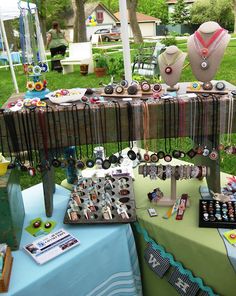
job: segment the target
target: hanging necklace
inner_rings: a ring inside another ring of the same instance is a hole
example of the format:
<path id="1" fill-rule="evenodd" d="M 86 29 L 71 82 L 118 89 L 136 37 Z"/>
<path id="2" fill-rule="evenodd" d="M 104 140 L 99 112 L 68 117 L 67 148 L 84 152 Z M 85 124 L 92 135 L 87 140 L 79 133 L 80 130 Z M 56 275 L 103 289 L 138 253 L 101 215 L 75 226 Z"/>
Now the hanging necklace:
<path id="1" fill-rule="evenodd" d="M 80 131 L 79 114 L 78 107 L 76 104 L 76 119 L 77 127 L 76 129 L 78 133 L 78 137 L 79 153 L 79 159 L 77 161 L 77 168 L 81 170 L 84 169 L 85 165 L 83 161 L 82 160 L 82 149 L 81 144 Z"/>
<path id="2" fill-rule="evenodd" d="M 208 69 L 209 67 L 209 63 L 207 59 L 217 48 L 220 44 L 221 41 L 226 34 L 227 32 L 225 29 L 221 28 L 217 30 L 216 31 L 212 36 L 208 42 L 205 42 L 202 36 L 199 31 L 196 31 L 194 34 L 194 43 L 197 50 L 202 59 L 202 61 L 200 64 L 201 69 L 204 70 Z"/>
<path id="3" fill-rule="evenodd" d="M 127 106 L 128 120 L 128 124 L 129 140 L 130 149 L 127 153 L 127 157 L 128 156 L 130 160 L 135 160 L 136 158 L 136 154 L 133 150 L 133 111 L 132 106 L 130 102 L 127 102 Z"/>
<path id="4" fill-rule="evenodd" d="M 231 145 L 232 131 L 233 121 L 234 115 L 233 117 L 234 109 L 234 97 L 232 96 L 230 96 L 229 100 L 228 115 L 227 132 L 227 146 L 225 148 L 225 152 L 228 154 L 232 154 L 233 152 L 233 146 Z"/>
<path id="5" fill-rule="evenodd" d="M 107 141 L 107 137 L 106 120 L 106 108 L 104 104 L 103 104 L 98 107 L 100 107 L 99 110 L 100 122 L 102 137 L 102 141 L 104 148 L 104 155 L 106 155 L 107 147 L 106 143 Z M 102 168 L 105 169 L 109 169 L 111 165 L 111 163 L 109 159 L 105 158 L 102 163 Z M 102 111 L 103 109 L 103 113 L 102 115 Z"/>
<path id="6" fill-rule="evenodd" d="M 162 61 L 165 66 L 165 72 L 168 76 L 169 75 L 173 72 L 173 68 L 170 66 L 173 66 L 179 59 L 182 55 L 182 52 L 178 50 L 178 52 L 173 54 L 168 54 L 165 52 L 161 54 L 161 57 L 160 55 Z M 168 60 L 167 56 L 170 56 L 171 58 L 172 59 Z"/>
<path id="7" fill-rule="evenodd" d="M 169 99 L 165 99 L 164 102 L 164 132 L 165 150 L 166 155 L 165 153 L 164 159 L 166 162 L 170 162 L 172 159 L 171 154 L 170 156 L 171 148 L 171 123 L 170 125 L 171 119 L 171 103 Z M 168 142 L 169 149 L 167 149 L 167 126 L 169 127 L 168 134 Z M 167 104 L 169 107 L 169 117 L 167 121 L 167 118 Z"/>
<path id="8" fill-rule="evenodd" d="M 149 112 L 148 103 L 145 101 L 143 101 L 143 132 L 144 136 L 143 137 L 144 141 L 144 145 L 145 151 L 144 156 L 143 156 L 145 161 L 148 162 L 150 159 L 149 152 L 148 154 L 149 149 L 148 145 L 147 140 L 149 137 Z"/>
<path id="9" fill-rule="evenodd" d="M 218 103 L 219 105 L 218 97 L 213 95 L 212 97 L 213 101 L 212 108 L 213 108 L 212 113 L 213 111 L 212 129 L 212 150 L 210 154 L 209 153 L 209 158 L 212 160 L 217 160 L 218 158 L 218 153 L 216 150 L 218 139 Z"/>
<path id="10" fill-rule="evenodd" d="M 89 105 L 85 103 L 83 111 L 84 119 L 85 138 L 86 144 L 86 154 L 87 158 L 86 165 L 87 167 L 92 168 L 94 165 L 95 164 L 93 158 L 92 160 L 93 154 L 93 139 L 92 128 L 91 113 L 91 109 Z M 91 148 L 92 154 L 91 152 L 91 156 L 89 159 L 89 152 L 88 135 L 87 128 L 86 113 L 86 109 L 88 109 L 89 127 L 90 132 Z"/>

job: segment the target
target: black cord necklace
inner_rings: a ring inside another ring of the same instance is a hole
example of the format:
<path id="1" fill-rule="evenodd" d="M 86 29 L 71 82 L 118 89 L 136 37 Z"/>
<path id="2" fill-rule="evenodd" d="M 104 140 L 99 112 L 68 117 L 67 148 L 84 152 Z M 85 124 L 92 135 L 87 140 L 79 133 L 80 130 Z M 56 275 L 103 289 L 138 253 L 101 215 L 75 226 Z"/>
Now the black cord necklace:
<path id="1" fill-rule="evenodd" d="M 212 96 L 212 101 L 213 99 L 212 105 L 213 111 L 212 109 L 213 114 L 212 127 L 212 141 L 211 139 L 212 143 L 212 150 L 210 154 L 209 153 L 209 158 L 212 160 L 217 160 L 219 155 L 217 151 L 216 152 L 216 148 L 218 144 L 218 108 L 219 100 L 217 96 L 213 95 Z"/>
<path id="2" fill-rule="evenodd" d="M 29 175 L 33 177 L 34 176 L 36 175 L 36 171 L 34 167 L 33 160 L 33 153 L 32 149 L 33 151 L 32 145 L 31 138 L 33 138 L 33 134 L 30 138 L 30 126 L 29 119 L 31 110 L 33 110 L 34 109 L 30 109 L 28 110 L 30 111 L 25 113 L 26 121 L 27 132 L 29 137 L 29 152 L 28 150 L 29 160 L 30 166 L 27 168 L 28 170 Z"/>
<path id="3" fill-rule="evenodd" d="M 171 103 L 169 99 L 165 99 L 164 102 L 164 131 L 165 149 L 165 153 L 164 159 L 166 162 L 170 162 L 172 160 L 172 156 L 170 155 L 171 149 L 171 123 L 170 125 L 171 119 Z M 169 145 L 169 149 L 167 149 L 167 127 L 166 129 L 167 125 L 169 127 L 168 138 L 169 143 L 168 144 Z M 167 103 L 169 107 L 169 118 L 167 123 L 167 113 L 166 115 L 167 109 Z"/>
<path id="4" fill-rule="evenodd" d="M 104 104 L 102 104 L 99 109 L 100 117 L 100 123 L 102 135 L 102 140 L 105 151 L 106 154 L 107 148 L 107 144 L 106 146 L 107 138 L 107 132 L 106 125 L 107 127 L 106 114 L 106 108 Z M 102 168 L 105 169 L 109 169 L 111 165 L 111 163 L 109 159 L 105 158 L 102 163 Z M 104 118 L 104 123 L 102 119 L 102 118 Z M 103 111 L 103 116 L 102 113 L 102 109 Z"/>
<path id="5" fill-rule="evenodd" d="M 127 153 L 127 155 L 133 162 L 136 158 L 136 154 L 133 150 L 133 110 L 132 106 L 130 102 L 127 102 L 127 106 L 128 124 L 129 140 L 130 149 Z"/>
<path id="6" fill-rule="evenodd" d="M 77 168 L 81 170 L 84 169 L 85 165 L 83 161 L 82 160 L 82 149 L 81 144 L 80 131 L 79 114 L 78 107 L 76 104 L 76 129 L 78 133 L 78 137 L 79 153 L 79 159 L 77 161 Z"/>
<path id="7" fill-rule="evenodd" d="M 56 125 L 55 111 L 54 110 L 51 106 L 47 106 L 47 111 L 48 110 L 49 110 L 48 108 L 51 108 L 52 121 L 53 125 L 53 134 L 55 141 L 55 156 L 53 152 L 53 156 L 52 165 L 54 167 L 60 167 L 61 165 L 61 161 L 57 158 L 59 157 L 59 153 L 58 149 L 59 143 L 58 135 Z M 48 118 L 48 125 L 49 131 L 50 129 L 49 116 Z M 52 141 L 50 145 L 52 147 Z M 52 133 L 50 133 L 49 138 L 51 134 Z M 51 152 L 52 150 L 51 148 Z"/>
<path id="8" fill-rule="evenodd" d="M 91 109 L 89 105 L 85 103 L 83 111 L 84 119 L 85 136 L 86 144 L 86 154 L 87 158 L 86 165 L 87 167 L 91 168 L 93 167 L 95 163 L 93 159 L 92 160 L 93 154 L 93 139 L 92 128 L 91 113 Z M 91 148 L 92 152 L 91 154 L 91 158 L 89 158 L 89 153 L 88 134 L 87 130 L 86 113 L 86 109 L 88 109 L 89 126 L 90 130 Z"/>

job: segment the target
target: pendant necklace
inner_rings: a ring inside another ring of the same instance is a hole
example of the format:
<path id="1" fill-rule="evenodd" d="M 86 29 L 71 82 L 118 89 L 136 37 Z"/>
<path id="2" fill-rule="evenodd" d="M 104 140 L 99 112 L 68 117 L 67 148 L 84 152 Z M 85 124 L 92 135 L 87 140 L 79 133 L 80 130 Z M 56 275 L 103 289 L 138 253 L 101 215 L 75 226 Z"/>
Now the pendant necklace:
<path id="1" fill-rule="evenodd" d="M 93 159 L 93 140 L 92 127 L 91 114 L 91 110 L 90 106 L 86 103 L 84 106 L 83 112 L 84 120 L 85 137 L 86 143 L 86 154 L 87 158 L 86 165 L 87 167 L 92 168 L 94 165 L 95 164 Z M 89 126 L 90 132 L 91 148 L 92 152 L 91 154 L 91 158 L 89 158 L 89 153 L 88 134 L 87 130 L 86 113 L 86 109 L 88 109 Z"/>
<path id="2" fill-rule="evenodd" d="M 165 151 L 166 155 L 165 153 L 164 159 L 166 162 L 170 162 L 172 159 L 171 154 L 170 156 L 171 148 L 171 123 L 170 125 L 171 119 L 171 101 L 169 99 L 165 99 L 164 102 L 164 135 Z M 168 134 L 168 142 L 169 149 L 167 149 L 167 126 L 169 127 Z M 167 104 L 169 107 L 169 117 L 167 121 L 167 118 Z"/>
<path id="3" fill-rule="evenodd" d="M 219 119 L 220 125 L 220 132 L 219 130 L 220 136 L 220 142 L 218 146 L 218 150 L 220 151 L 224 150 L 225 139 L 226 129 L 226 114 L 227 110 L 226 99 L 222 98 L 221 100 L 220 109 L 221 110 L 220 115 L 220 121 Z"/>
<path id="4" fill-rule="evenodd" d="M 42 109 L 40 109 L 38 113 L 38 115 L 39 125 L 42 137 L 43 150 L 44 154 L 43 156 L 45 159 L 45 163 L 43 165 L 44 168 L 49 169 L 50 169 L 49 163 L 48 152 L 48 139 L 45 116 L 45 111 Z M 24 125 L 23 126 L 24 128 Z"/>
<path id="5" fill-rule="evenodd" d="M 231 144 L 232 132 L 234 112 L 234 100 L 233 96 L 230 96 L 229 99 L 228 116 L 227 133 L 227 146 L 225 148 L 225 152 L 228 154 L 233 154 L 234 150 L 232 145 Z"/>
<path id="6" fill-rule="evenodd" d="M 218 139 L 218 107 L 219 101 L 217 96 L 213 95 L 212 96 L 212 110 L 213 114 L 212 125 L 212 150 L 210 154 L 209 153 L 209 158 L 212 160 L 217 160 L 218 158 L 218 153 L 216 150 Z"/>
<path id="7" fill-rule="evenodd" d="M 149 162 L 150 158 L 148 151 L 148 148 L 147 139 L 149 136 L 149 112 L 148 105 L 146 101 L 143 101 L 143 132 L 144 146 L 145 152 L 143 157 L 145 162 Z"/>
<path id="8" fill-rule="evenodd" d="M 53 158 L 52 163 L 53 167 L 59 167 L 61 166 L 61 162 L 58 157 L 59 157 L 59 142 L 57 130 L 56 123 L 55 112 L 53 108 L 51 108 L 52 117 L 53 125 L 53 135 L 54 133 L 53 137 L 55 140 L 55 155 L 53 155 Z M 72 111 L 72 115 L 73 117 L 73 113 Z"/>
<path id="9" fill-rule="evenodd" d="M 197 50 L 202 59 L 201 63 L 200 64 L 201 69 L 204 70 L 208 69 L 210 65 L 207 59 L 218 47 L 219 46 L 221 41 L 226 34 L 227 32 L 225 29 L 221 28 L 215 31 L 215 32 L 209 40 L 208 42 L 205 42 L 202 36 L 199 31 L 196 31 L 194 34 L 194 43 Z"/>
<path id="10" fill-rule="evenodd" d="M 100 104 L 102 105 L 99 105 L 99 110 L 100 122 L 102 138 L 102 142 L 104 147 L 104 156 L 106 155 L 107 147 L 106 142 L 107 144 L 107 136 L 106 119 L 106 108 L 104 104 Z M 109 158 L 105 158 L 102 162 L 102 168 L 105 169 L 109 169 L 111 165 Z M 103 113 L 102 115 L 102 111 L 103 109 Z"/>
<path id="11" fill-rule="evenodd" d="M 79 158 L 77 158 L 77 168 L 81 170 L 84 169 L 85 165 L 83 161 L 82 160 L 82 150 L 81 143 L 80 132 L 81 128 L 80 130 L 79 114 L 78 106 L 76 104 L 76 129 L 78 133 L 78 138 L 79 154 Z M 76 150 L 77 152 L 77 149 Z"/>
<path id="12" fill-rule="evenodd" d="M 133 150 L 133 111 L 132 106 L 130 102 L 127 102 L 127 103 L 128 125 L 129 142 L 130 148 L 128 152 L 127 151 L 127 156 L 128 156 L 130 160 L 134 161 L 136 158 L 136 154 Z"/>
<path id="13" fill-rule="evenodd" d="M 134 112 L 134 116 L 135 132 L 135 137 L 136 139 L 140 139 L 141 137 L 141 106 L 139 102 L 135 105 Z M 136 154 L 137 159 L 140 161 L 142 160 L 142 156 L 140 152 L 140 147 L 138 147 L 138 152 Z"/>
<path id="14" fill-rule="evenodd" d="M 178 52 L 173 54 L 162 53 L 161 56 L 162 61 L 165 66 L 165 70 L 164 70 L 167 75 L 169 75 L 173 72 L 173 68 L 170 66 L 173 66 L 179 59 L 182 55 L 182 52 L 178 50 Z M 168 60 L 167 56 L 169 56 L 173 58 L 169 60 Z"/>
<path id="15" fill-rule="evenodd" d="M 28 142 L 29 148 L 28 155 L 29 161 L 29 165 L 27 169 L 30 176 L 32 177 L 36 175 L 36 171 L 34 167 L 33 160 L 33 149 L 31 139 L 33 139 L 33 144 L 34 142 L 34 138 L 30 131 L 30 126 L 32 126 L 32 124 L 30 124 L 30 114 L 32 109 L 31 109 L 25 114 L 26 120 L 27 131 L 29 138 L 29 144 Z"/>

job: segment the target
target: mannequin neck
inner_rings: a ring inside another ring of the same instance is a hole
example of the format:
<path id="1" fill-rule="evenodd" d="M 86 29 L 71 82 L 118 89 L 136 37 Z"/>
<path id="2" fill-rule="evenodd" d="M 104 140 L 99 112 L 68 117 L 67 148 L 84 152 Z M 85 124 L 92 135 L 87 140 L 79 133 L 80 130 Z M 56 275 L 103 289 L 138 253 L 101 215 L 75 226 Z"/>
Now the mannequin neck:
<path id="1" fill-rule="evenodd" d="M 208 35 L 212 34 L 217 31 L 217 30 L 221 28 L 221 27 L 218 23 L 209 21 L 210 22 L 206 22 L 201 25 L 198 30 L 202 35 Z"/>

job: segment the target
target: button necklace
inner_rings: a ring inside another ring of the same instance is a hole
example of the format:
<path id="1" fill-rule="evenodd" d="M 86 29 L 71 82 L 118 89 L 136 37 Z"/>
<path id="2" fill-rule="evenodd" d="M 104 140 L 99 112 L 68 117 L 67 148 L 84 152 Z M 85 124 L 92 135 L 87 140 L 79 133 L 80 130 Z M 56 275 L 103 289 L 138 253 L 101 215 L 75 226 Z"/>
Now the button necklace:
<path id="1" fill-rule="evenodd" d="M 165 154 L 164 159 L 166 162 L 170 162 L 172 160 L 172 156 L 170 155 L 171 149 L 171 113 L 171 102 L 169 99 L 165 99 L 164 102 L 164 136 Z M 167 117 L 167 104 L 169 108 L 169 114 L 168 112 L 169 118 L 167 118 Z M 169 146 L 167 150 L 167 135 L 168 137 L 168 146 Z M 167 126 L 169 127 L 168 130 L 168 136 L 167 133 Z"/>
<path id="2" fill-rule="evenodd" d="M 143 134 L 144 144 L 145 152 L 143 157 L 146 162 L 149 162 L 150 158 L 148 151 L 149 151 L 148 147 L 147 138 L 149 138 L 149 112 L 148 103 L 145 101 L 143 101 Z"/>
<path id="3" fill-rule="evenodd" d="M 133 150 L 133 110 L 132 106 L 130 102 L 127 102 L 127 112 L 128 118 L 127 116 L 128 122 L 128 128 L 129 138 L 129 142 L 130 148 L 128 152 L 127 151 L 127 156 L 128 156 L 131 161 L 132 159 L 132 161 L 136 159 L 136 154 Z"/>
<path id="4" fill-rule="evenodd" d="M 79 155 L 79 159 L 77 156 L 77 168 L 81 170 L 84 169 L 85 165 L 85 164 L 82 160 L 82 152 L 81 139 L 80 135 L 81 127 L 79 119 L 79 112 L 77 104 L 76 107 L 76 127 L 78 138 Z M 77 149 L 76 150 L 77 152 Z"/>
<path id="5" fill-rule="evenodd" d="M 227 132 L 227 137 L 226 142 L 227 140 L 227 146 L 225 148 L 225 152 L 228 154 L 233 154 L 234 150 L 232 144 L 231 146 L 232 131 L 234 115 L 234 97 L 232 96 L 229 97 L 228 115 Z"/>
<path id="6" fill-rule="evenodd" d="M 205 70 L 209 68 L 209 63 L 207 59 L 217 48 L 220 44 L 221 41 L 226 34 L 227 32 L 225 29 L 221 28 L 217 30 L 216 30 L 209 40 L 208 42 L 205 42 L 202 36 L 199 31 L 196 31 L 194 34 L 194 43 L 197 50 L 202 59 L 200 66 L 202 70 Z"/>
<path id="7" fill-rule="evenodd" d="M 36 171 L 34 167 L 33 158 L 33 151 L 32 142 L 33 144 L 32 139 L 34 139 L 33 135 L 32 135 L 30 130 L 30 126 L 32 126 L 32 124 L 30 124 L 30 113 L 31 113 L 33 109 L 29 109 L 29 111 L 25 114 L 26 119 L 26 123 L 27 131 L 29 138 L 29 152 L 28 150 L 29 165 L 27 169 L 30 176 L 32 177 L 36 175 Z"/>
<path id="8" fill-rule="evenodd" d="M 218 140 L 218 109 L 219 101 L 217 96 L 213 95 L 212 96 L 212 111 L 213 115 L 212 124 L 212 150 L 210 154 L 209 153 L 209 158 L 212 160 L 217 160 L 218 158 L 218 153 L 216 149 Z"/>
<path id="9" fill-rule="evenodd" d="M 86 103 L 85 103 L 83 111 L 84 123 L 85 136 L 86 146 L 86 154 L 87 158 L 86 165 L 88 168 L 92 168 L 94 165 L 95 164 L 93 159 L 93 140 L 92 127 L 91 114 L 91 110 L 90 106 Z M 86 109 L 88 109 L 89 127 L 90 132 L 91 148 L 92 154 L 91 152 L 91 156 L 89 159 L 89 148 L 88 139 L 87 124 L 86 117 L 87 119 L 86 113 Z"/>
<path id="10" fill-rule="evenodd" d="M 100 122 L 102 138 L 102 142 L 105 150 L 104 153 L 106 156 L 107 148 L 107 129 L 106 112 L 106 108 L 104 104 L 100 104 L 99 107 L 99 112 Z M 109 169 L 111 165 L 111 161 L 110 163 L 109 158 L 105 158 L 102 162 L 102 168 L 105 169 Z M 103 109 L 103 113 L 102 115 L 102 111 Z"/>
<path id="11" fill-rule="evenodd" d="M 179 59 L 182 56 L 182 52 L 178 50 L 178 52 L 173 54 L 168 54 L 165 52 L 161 54 L 161 57 L 160 55 L 162 61 L 165 66 L 165 69 L 164 70 L 167 75 L 169 75 L 173 72 L 173 68 L 170 66 L 173 66 Z M 173 59 L 168 60 L 167 56 L 169 56 Z"/>
<path id="12" fill-rule="evenodd" d="M 117 141 L 116 139 L 117 145 L 117 152 L 121 151 L 120 150 L 119 139 L 120 141 L 119 128 L 119 117 L 118 112 L 119 114 L 119 109 L 118 102 L 114 100 L 115 101 L 112 101 L 114 105 L 115 113 L 116 129 L 115 127 L 116 131 L 116 135 Z M 108 159 L 111 164 L 116 164 L 118 161 L 118 157 L 114 154 L 113 154 L 109 156 L 109 159 Z"/>
<path id="13" fill-rule="evenodd" d="M 53 129 L 53 137 L 55 140 L 55 155 L 53 155 L 53 158 L 52 163 L 53 167 L 60 167 L 61 165 L 61 161 L 58 159 L 59 155 L 59 150 L 58 152 L 59 148 L 58 149 L 59 145 L 59 140 L 57 130 L 56 123 L 55 112 L 53 108 L 51 107 L 50 106 L 51 110 L 52 117 Z M 73 113 L 72 111 L 72 115 L 73 117 Z"/>

